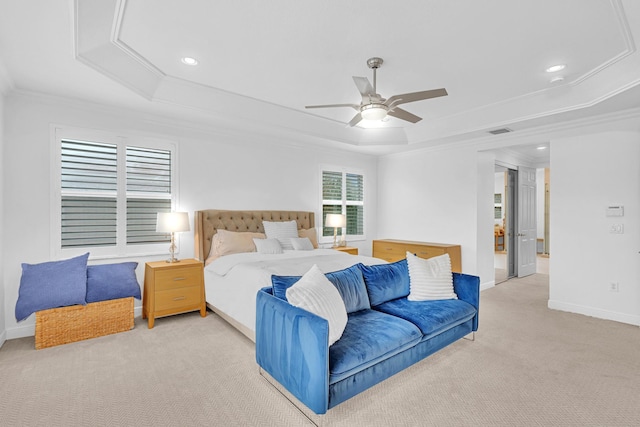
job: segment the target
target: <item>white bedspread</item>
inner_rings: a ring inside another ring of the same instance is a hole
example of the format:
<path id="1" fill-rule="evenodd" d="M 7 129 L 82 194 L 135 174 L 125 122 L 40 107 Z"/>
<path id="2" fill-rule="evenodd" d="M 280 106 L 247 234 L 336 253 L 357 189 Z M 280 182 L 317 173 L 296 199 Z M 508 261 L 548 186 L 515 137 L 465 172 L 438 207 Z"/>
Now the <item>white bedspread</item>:
<path id="1" fill-rule="evenodd" d="M 207 303 L 229 316 L 251 331 L 255 332 L 255 301 L 258 290 L 264 287 L 271 286 L 271 275 L 278 275 L 299 276 L 304 274 L 315 264 L 325 273 L 340 270 L 359 263 L 370 265 L 386 263 L 383 260 L 365 256 L 356 256 L 330 249 L 318 249 L 311 251 L 287 251 L 283 254 L 270 254 L 248 253 L 227 255 L 217 259 L 205 267 L 205 283 Z"/>

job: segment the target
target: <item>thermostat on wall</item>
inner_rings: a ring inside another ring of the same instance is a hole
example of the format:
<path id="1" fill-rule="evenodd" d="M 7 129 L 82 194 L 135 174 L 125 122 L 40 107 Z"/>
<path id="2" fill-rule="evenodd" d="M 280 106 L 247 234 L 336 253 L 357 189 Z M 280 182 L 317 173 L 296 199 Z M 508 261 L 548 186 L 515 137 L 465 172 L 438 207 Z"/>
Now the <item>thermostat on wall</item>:
<path id="1" fill-rule="evenodd" d="M 620 217 L 624 216 L 624 207 L 621 205 L 616 205 L 614 206 L 608 206 L 606 210 L 606 216 L 609 217 Z"/>

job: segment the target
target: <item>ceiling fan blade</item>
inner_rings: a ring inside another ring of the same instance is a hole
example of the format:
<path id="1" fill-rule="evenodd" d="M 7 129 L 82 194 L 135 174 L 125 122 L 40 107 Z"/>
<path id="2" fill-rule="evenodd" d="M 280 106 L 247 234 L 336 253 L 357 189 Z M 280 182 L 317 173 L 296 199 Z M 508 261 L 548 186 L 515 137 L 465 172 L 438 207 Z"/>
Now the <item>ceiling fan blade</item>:
<path id="1" fill-rule="evenodd" d="M 348 124 L 351 127 L 355 126 L 357 124 L 362 120 L 362 116 L 361 113 L 357 113 Z"/>
<path id="2" fill-rule="evenodd" d="M 399 95 L 395 95 L 389 98 L 385 101 L 385 105 L 389 106 L 392 102 L 396 105 L 412 102 L 448 95 L 446 89 L 442 88 L 440 89 L 429 90 L 425 91 L 408 93 Z"/>
<path id="3" fill-rule="evenodd" d="M 356 109 L 354 110 L 359 110 L 360 106 L 356 104 L 330 104 L 326 105 L 318 105 L 306 106 L 304 107 L 308 109 L 317 108 L 325 108 L 344 107 L 350 107 Z"/>
<path id="4" fill-rule="evenodd" d="M 387 114 L 394 117 L 413 123 L 415 123 L 422 120 L 423 119 L 405 110 L 396 107 L 392 110 L 388 111 Z"/>
<path id="5" fill-rule="evenodd" d="M 368 78 L 364 77 L 359 77 L 353 76 L 353 79 L 359 91 L 363 98 L 368 96 L 371 95 L 375 95 L 375 94 L 374 90 L 369 81 Z"/>

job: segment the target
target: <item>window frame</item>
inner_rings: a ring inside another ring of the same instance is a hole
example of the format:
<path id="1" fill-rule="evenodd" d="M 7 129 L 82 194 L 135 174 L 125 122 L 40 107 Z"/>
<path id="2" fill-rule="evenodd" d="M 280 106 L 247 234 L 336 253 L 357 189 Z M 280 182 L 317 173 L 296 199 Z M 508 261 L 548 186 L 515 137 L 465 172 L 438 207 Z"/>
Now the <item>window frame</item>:
<path id="1" fill-rule="evenodd" d="M 345 241 L 366 241 L 366 212 L 367 208 L 366 199 L 367 177 L 363 170 L 341 166 L 325 165 L 321 165 L 319 175 L 319 194 L 320 202 L 319 217 L 320 223 L 318 236 L 320 244 L 333 244 L 333 234 L 326 236 L 323 235 L 324 223 L 324 206 L 338 203 L 325 203 L 323 197 L 324 193 L 323 182 L 323 176 L 324 172 L 339 172 L 342 176 L 342 188 L 341 213 L 347 215 L 347 206 L 362 206 L 363 212 L 362 216 L 363 226 L 363 234 L 346 234 L 346 226 L 339 230 L 337 238 L 339 242 L 344 234 Z M 346 178 L 347 174 L 359 175 L 362 176 L 362 186 L 363 188 L 362 201 L 347 201 Z"/>
<path id="2" fill-rule="evenodd" d="M 171 151 L 171 210 L 177 210 L 178 202 L 178 151 L 176 142 L 153 137 L 141 136 L 135 134 L 124 136 L 119 133 L 101 130 L 51 125 L 51 144 L 52 150 L 50 174 L 51 199 L 50 204 L 50 249 L 53 259 L 67 258 L 90 252 L 90 259 L 105 259 L 126 258 L 136 256 L 151 256 L 168 254 L 169 242 L 163 242 L 147 244 L 127 244 L 127 192 L 126 147 L 135 147 Z M 62 248 L 62 238 L 61 234 L 62 220 L 61 210 L 62 206 L 62 140 L 72 140 L 117 145 L 117 186 L 116 197 L 117 203 L 116 244 L 112 246 L 94 246 L 67 248 Z M 180 232 L 175 235 L 176 253 L 179 253 L 180 243 Z M 131 199 L 139 196 L 129 193 Z"/>

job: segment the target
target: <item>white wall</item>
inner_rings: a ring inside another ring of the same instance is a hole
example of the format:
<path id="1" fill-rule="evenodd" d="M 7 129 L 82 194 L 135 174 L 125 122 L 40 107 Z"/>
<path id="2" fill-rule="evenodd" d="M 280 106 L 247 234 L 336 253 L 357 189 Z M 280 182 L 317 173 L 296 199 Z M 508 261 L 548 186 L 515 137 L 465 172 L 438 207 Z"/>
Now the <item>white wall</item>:
<path id="1" fill-rule="evenodd" d="M 545 168 L 538 168 L 536 171 L 536 199 L 537 197 L 536 206 L 537 238 L 541 238 L 544 239 L 545 235 L 544 231 L 545 231 L 544 217 L 545 207 Z"/>
<path id="2" fill-rule="evenodd" d="M 485 253 L 493 253 L 493 227 L 494 159 L 486 154 L 480 159 L 476 148 L 470 147 L 458 147 L 453 149 L 424 150 L 381 157 L 378 164 L 379 201 L 378 219 L 379 224 L 377 237 L 455 244 L 461 244 L 463 272 L 480 276 L 483 286 L 494 281 L 493 259 Z M 487 224 L 480 228 L 479 223 Z"/>
<path id="3" fill-rule="evenodd" d="M 320 227 L 320 165 L 325 164 L 355 168 L 365 173 L 365 198 L 367 205 L 365 224 L 367 230 L 375 230 L 377 201 L 377 162 L 374 157 L 340 150 L 320 148 L 302 140 L 293 141 L 279 140 L 248 134 L 238 136 L 237 132 L 193 130 L 185 126 L 169 125 L 161 119 L 62 99 L 14 93 L 6 98 L 5 145 L 5 164 L 2 172 L 7 183 L 4 193 L 5 219 L 10 226 L 4 226 L 5 242 L 3 279 L 5 283 L 4 318 L 8 339 L 33 334 L 34 316 L 18 324 L 13 316 L 17 299 L 22 262 L 36 263 L 50 260 L 50 157 L 52 146 L 50 135 L 50 124 L 121 132 L 124 136 L 133 135 L 155 137 L 176 141 L 178 146 L 179 209 L 191 212 L 206 208 L 308 210 L 316 212 L 316 225 Z M 193 257 L 193 233 L 181 233 L 181 258 Z M 359 247 L 361 254 L 371 254 L 371 234 L 368 241 L 348 243 Z M 151 258 L 134 258 L 140 263 L 137 272 L 141 284 L 145 262 Z M 135 301 L 139 312 L 140 301 Z"/>
<path id="4" fill-rule="evenodd" d="M 6 340 L 6 325 L 4 312 L 5 302 L 4 260 L 3 254 L 6 241 L 4 234 L 4 173 L 0 172 L 0 348 Z M 5 168 L 3 152 L 4 154 L 4 95 L 0 90 L 0 165 L 3 172 Z"/>
<path id="5" fill-rule="evenodd" d="M 640 132 L 608 131 L 594 134 L 552 140 L 551 162 L 550 223 L 553 245 L 550 260 L 550 294 L 549 307 L 640 325 L 640 209 Z M 605 208 L 612 204 L 624 204 L 624 217 L 614 218 L 605 216 Z M 624 224 L 624 234 L 609 234 L 611 224 Z M 608 285 L 613 282 L 619 283 L 619 292 L 611 292 Z"/>

